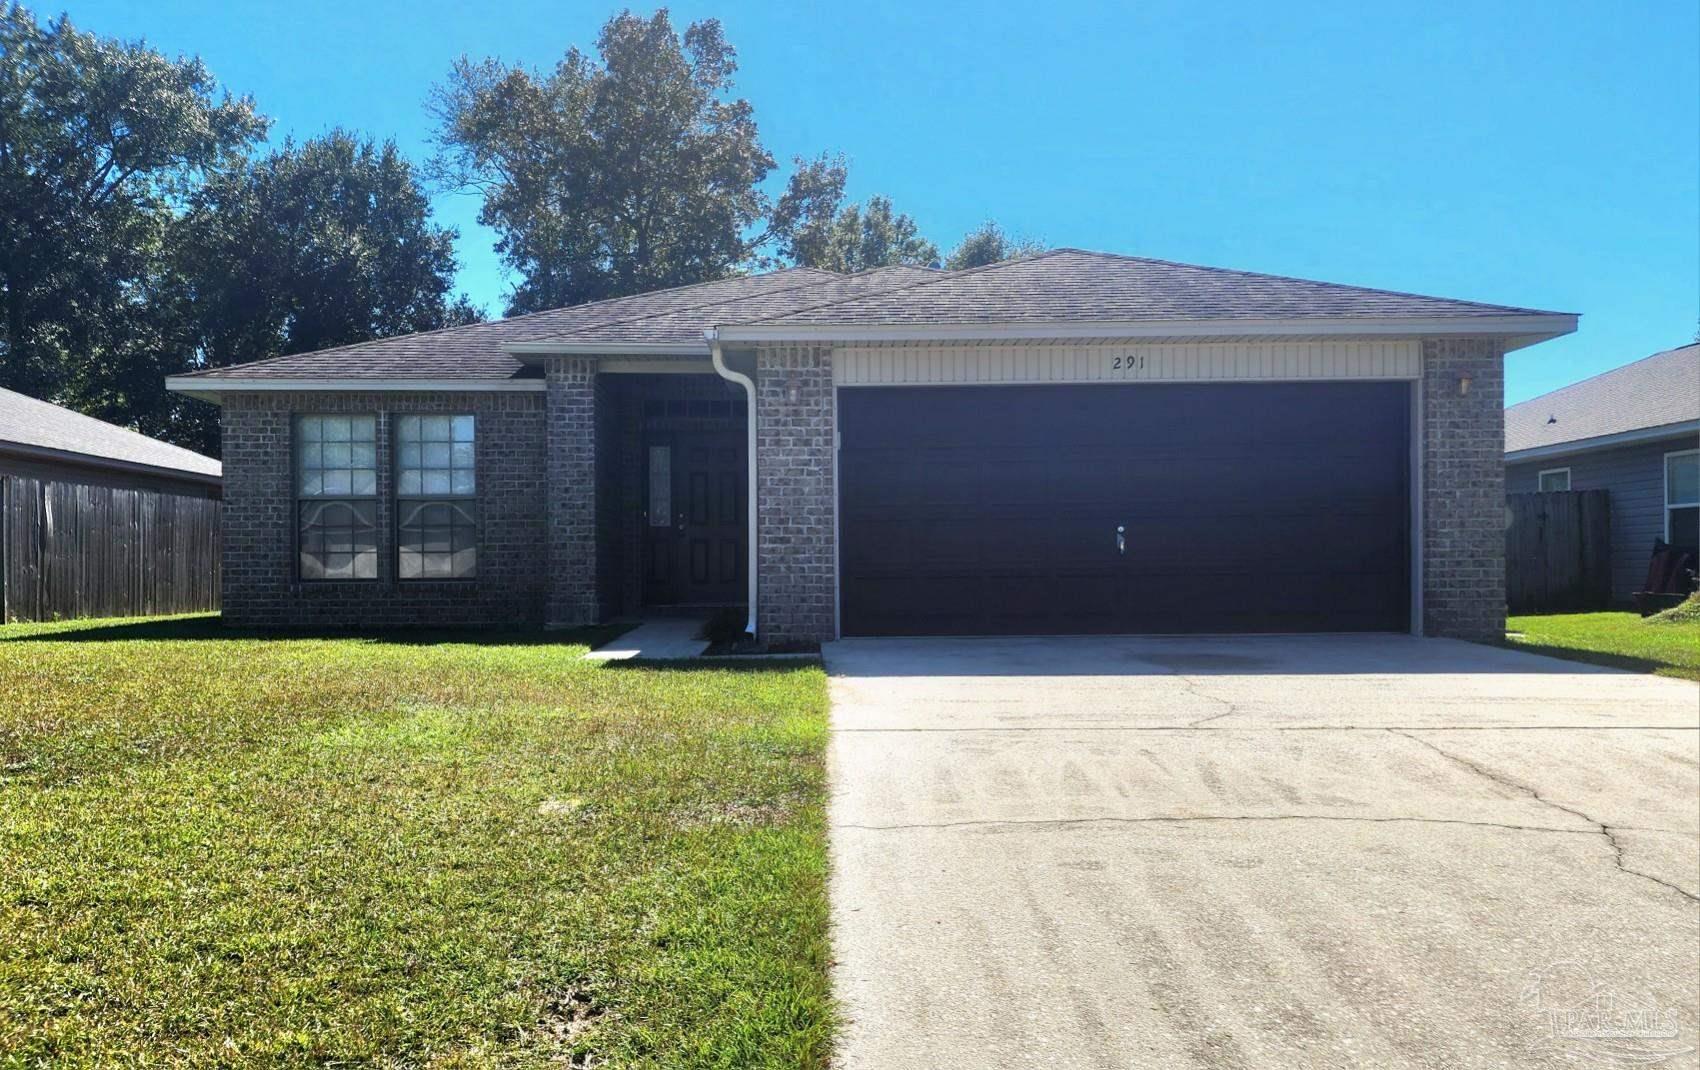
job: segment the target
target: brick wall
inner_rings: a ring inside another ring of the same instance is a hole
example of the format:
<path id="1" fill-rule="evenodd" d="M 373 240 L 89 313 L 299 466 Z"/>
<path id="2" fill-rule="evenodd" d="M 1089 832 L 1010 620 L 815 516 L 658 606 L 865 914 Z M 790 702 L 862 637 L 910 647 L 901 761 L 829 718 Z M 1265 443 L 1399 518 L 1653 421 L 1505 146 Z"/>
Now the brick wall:
<path id="1" fill-rule="evenodd" d="M 221 411 L 225 489 L 223 536 L 225 621 L 233 625 L 342 628 L 433 626 L 535 625 L 543 620 L 544 498 L 544 395 L 488 392 L 414 394 L 377 392 L 229 395 Z M 292 445 L 294 413 L 374 414 L 378 416 L 378 577 L 375 581 L 297 581 Z M 477 418 L 478 577 L 470 580 L 397 580 L 395 560 L 392 437 L 393 415 L 401 413 L 473 413 Z"/>
<path id="2" fill-rule="evenodd" d="M 834 441 L 835 423 L 831 349 L 823 347 L 781 346 L 760 348 L 757 355 L 758 572 L 759 630 L 769 644 L 832 639 L 836 625 Z"/>
<path id="3" fill-rule="evenodd" d="M 1504 536 L 1505 512 L 1503 405 L 1503 354 L 1497 343 L 1484 339 L 1430 339 L 1423 342 L 1423 527 L 1422 534 L 1424 631 L 1426 635 L 1495 641 L 1503 637 L 1505 614 Z M 1468 393 L 1460 394 L 1460 378 L 1470 378 Z"/>
<path id="4" fill-rule="evenodd" d="M 597 357 L 553 357 L 546 362 L 547 398 L 547 452 L 548 550 L 546 560 L 538 563 L 548 574 L 547 623 L 564 626 L 594 623 L 599 616 L 597 550 L 597 437 L 596 433 Z"/>

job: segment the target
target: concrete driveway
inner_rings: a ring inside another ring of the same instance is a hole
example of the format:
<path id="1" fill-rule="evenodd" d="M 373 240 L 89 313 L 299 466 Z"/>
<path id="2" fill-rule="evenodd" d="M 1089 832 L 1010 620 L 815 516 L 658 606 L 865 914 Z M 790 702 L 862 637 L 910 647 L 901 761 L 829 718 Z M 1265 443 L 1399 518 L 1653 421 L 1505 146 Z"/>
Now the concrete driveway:
<path id="1" fill-rule="evenodd" d="M 839 1063 L 845 1068 L 1130 1067 L 1314 1067 L 1695 1066 L 1700 983 L 1700 689 L 1688 682 L 1628 674 L 1469 644 L 1390 635 L 1196 639 L 852 640 L 826 648 L 833 703 L 831 830 L 837 989 L 847 1021 Z"/>

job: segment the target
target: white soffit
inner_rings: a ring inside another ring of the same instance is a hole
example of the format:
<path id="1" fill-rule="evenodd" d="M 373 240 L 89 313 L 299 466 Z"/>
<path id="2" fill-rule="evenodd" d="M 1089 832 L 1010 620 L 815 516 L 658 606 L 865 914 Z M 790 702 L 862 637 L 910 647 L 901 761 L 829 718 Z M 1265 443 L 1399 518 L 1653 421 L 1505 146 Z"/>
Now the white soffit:
<path id="1" fill-rule="evenodd" d="M 1414 380 L 1421 375 L 1421 342 L 1415 339 L 1387 340 L 1203 343 L 1118 343 L 843 345 L 834 347 L 833 370 L 835 385 L 936 385 L 1373 379 Z"/>

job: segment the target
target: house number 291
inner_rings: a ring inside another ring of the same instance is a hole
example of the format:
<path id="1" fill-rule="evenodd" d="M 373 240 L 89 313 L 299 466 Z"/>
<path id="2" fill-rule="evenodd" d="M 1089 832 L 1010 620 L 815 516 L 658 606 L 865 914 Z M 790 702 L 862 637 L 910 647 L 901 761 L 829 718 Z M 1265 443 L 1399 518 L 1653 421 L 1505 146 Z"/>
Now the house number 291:
<path id="1" fill-rule="evenodd" d="M 1113 358 L 1112 370 L 1126 372 L 1139 371 L 1145 368 L 1146 357 L 1142 355 L 1118 355 Z"/>

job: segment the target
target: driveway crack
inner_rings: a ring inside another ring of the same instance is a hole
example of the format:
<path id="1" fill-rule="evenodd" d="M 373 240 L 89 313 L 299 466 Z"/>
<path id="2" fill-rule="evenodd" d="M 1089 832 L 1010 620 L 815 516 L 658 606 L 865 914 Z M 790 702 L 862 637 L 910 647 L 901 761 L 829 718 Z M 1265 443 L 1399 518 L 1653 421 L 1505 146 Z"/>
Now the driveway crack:
<path id="1" fill-rule="evenodd" d="M 1202 685 L 1189 676 L 1176 674 L 1175 679 L 1179 680 L 1190 695 L 1226 707 L 1220 712 L 1189 722 L 1184 728 L 1196 728 L 1211 722 L 1241 712 L 1236 704 L 1228 700 L 1209 694 L 1202 690 Z"/>
<path id="2" fill-rule="evenodd" d="M 1595 833 L 1604 837 L 1613 852 L 1615 867 L 1623 873 L 1645 879 L 1677 893 L 1694 902 L 1700 902 L 1700 896 L 1678 885 L 1652 874 L 1632 868 L 1626 864 L 1624 847 L 1615 833 L 1622 830 L 1620 826 L 1611 826 L 1574 807 L 1547 798 L 1532 786 L 1439 747 L 1431 742 L 1408 732 L 1389 728 L 1388 732 L 1418 743 L 1451 762 L 1496 784 L 1522 794 L 1546 806 L 1568 814 L 1592 826 Z"/>
<path id="3" fill-rule="evenodd" d="M 833 829 L 869 831 L 889 831 L 989 827 L 1113 825 L 1306 821 L 1360 823 L 1412 823 L 1492 828 L 1513 831 L 1593 836 L 1597 833 L 1595 829 L 1566 828 L 1456 819 L 1397 816 L 1378 817 L 1333 815 L 1277 814 L 1273 815 L 1165 815 L 1138 817 L 1104 817 L 1013 819 L 969 819 L 953 821 L 886 824 L 834 823 Z"/>

